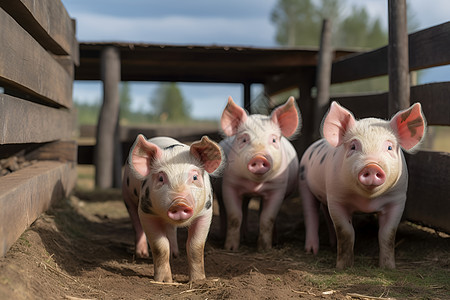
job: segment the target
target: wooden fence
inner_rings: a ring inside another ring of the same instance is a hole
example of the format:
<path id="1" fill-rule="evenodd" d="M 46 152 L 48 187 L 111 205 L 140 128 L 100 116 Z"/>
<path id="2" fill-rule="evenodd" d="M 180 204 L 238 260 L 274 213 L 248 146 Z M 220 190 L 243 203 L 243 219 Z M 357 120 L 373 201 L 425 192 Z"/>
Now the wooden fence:
<path id="1" fill-rule="evenodd" d="M 73 138 L 76 119 L 72 104 L 72 90 L 74 74 L 74 65 L 79 63 L 78 44 L 75 37 L 75 22 L 71 19 L 60 1 L 52 0 L 14 0 L 0 0 L 0 85 L 2 92 L 0 96 L 0 159 L 2 168 L 0 178 L 0 256 L 3 256 L 15 241 L 31 223 L 55 201 L 67 196 L 72 189 L 76 179 L 76 167 L 77 146 Z M 23 168 L 18 168 L 18 162 L 22 162 Z"/>
<path id="2" fill-rule="evenodd" d="M 409 182 L 408 197 L 404 214 L 405 219 L 424 224 L 450 233 L 450 153 L 427 151 L 421 151 L 413 155 L 406 154 L 409 172 Z M 450 64 L 450 21 L 409 35 L 408 41 L 409 47 L 409 71 L 421 70 L 432 67 Z M 341 83 L 380 76 L 388 74 L 388 46 L 376 50 L 359 54 L 332 63 L 331 78 L 331 84 Z M 410 103 L 420 102 L 429 126 L 437 125 L 450 126 L 450 82 L 437 82 L 423 85 L 411 86 L 410 91 Z M 388 110 L 388 93 L 373 93 L 371 94 L 359 95 L 331 98 L 330 102 L 335 100 L 353 112 L 357 118 L 372 116 L 385 119 L 389 119 L 392 115 Z"/>

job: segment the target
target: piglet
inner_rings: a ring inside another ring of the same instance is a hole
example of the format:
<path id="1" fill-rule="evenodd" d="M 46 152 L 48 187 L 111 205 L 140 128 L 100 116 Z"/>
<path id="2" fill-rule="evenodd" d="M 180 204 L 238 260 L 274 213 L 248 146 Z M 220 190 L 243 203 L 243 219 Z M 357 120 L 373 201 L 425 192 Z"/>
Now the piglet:
<path id="1" fill-rule="evenodd" d="M 225 249 L 235 251 L 239 248 L 240 240 L 240 230 L 243 219 L 243 199 L 256 196 L 261 198 L 261 204 L 259 225 L 258 250 L 264 250 L 272 248 L 272 237 L 275 220 L 284 199 L 294 191 L 298 178 L 298 158 L 294 148 L 287 138 L 293 137 L 300 127 L 300 114 L 294 99 L 291 96 L 285 104 L 277 108 L 268 116 L 256 114 L 248 116 L 244 109 L 235 104 L 230 96 L 221 118 L 221 126 L 224 133 L 228 137 L 220 142 L 227 157 L 227 164 L 224 170 L 222 182 L 216 193 L 221 208 L 220 215 L 224 219 L 226 209 L 226 218 L 227 228 L 225 244 Z"/>
<path id="2" fill-rule="evenodd" d="M 319 203 L 323 204 L 330 231 L 330 240 L 332 244 L 337 242 L 337 268 L 341 269 L 353 266 L 354 229 L 352 223 L 353 212 L 377 213 L 379 224 L 379 266 L 386 268 L 395 268 L 394 248 L 396 231 L 405 206 L 408 178 L 406 162 L 401 149 L 410 152 L 421 142 L 426 130 L 426 122 L 419 103 L 414 104 L 409 108 L 399 112 L 389 121 L 373 118 L 356 120 L 350 111 L 333 102 L 322 124 L 322 134 L 324 138 L 311 145 L 305 152 L 301 159 L 299 184 L 300 192 L 303 203 L 306 231 L 305 250 L 316 254 L 319 248 L 318 227 L 318 211 Z"/>
<path id="3" fill-rule="evenodd" d="M 171 254 L 175 257 L 179 254 L 176 232 L 176 227 L 188 227 L 188 236 L 186 245 L 188 261 L 190 281 L 205 278 L 204 265 L 204 248 L 212 217 L 212 207 L 213 201 L 212 190 L 208 173 L 213 173 L 221 167 L 223 154 L 220 146 L 205 136 L 199 141 L 195 142 L 188 146 L 168 137 L 158 137 L 147 140 L 143 135 L 139 135 L 131 149 L 124 172 L 122 193 L 135 231 L 136 257 L 149 257 L 147 237 L 151 248 L 154 266 L 154 281 L 173 282 L 169 260 Z"/>

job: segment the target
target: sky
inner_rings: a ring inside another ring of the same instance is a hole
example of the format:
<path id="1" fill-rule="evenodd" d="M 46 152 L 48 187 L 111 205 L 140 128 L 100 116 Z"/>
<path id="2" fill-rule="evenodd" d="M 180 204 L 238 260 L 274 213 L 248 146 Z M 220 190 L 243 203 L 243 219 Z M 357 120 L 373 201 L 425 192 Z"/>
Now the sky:
<path id="1" fill-rule="evenodd" d="M 114 41 L 163 44 L 188 45 L 216 45 L 262 47 L 276 47 L 274 26 L 270 20 L 270 15 L 278 0 L 229 0 L 225 1 L 195 0 L 61 0 L 70 16 L 77 21 L 77 39 L 81 42 L 99 42 Z M 191 105 L 193 118 L 219 118 L 229 95 L 237 102 L 242 104 L 243 86 L 236 84 L 217 84 L 179 83 L 182 93 Z M 433 0 L 431 5 L 429 0 L 409 0 L 408 5 L 412 6 L 416 20 L 419 24 L 418 30 L 450 21 L 450 0 Z M 151 111 L 150 100 L 159 83 L 130 83 L 132 101 L 132 109 L 142 111 Z M 349 14 L 353 5 L 364 6 L 372 18 L 379 18 L 387 29 L 387 0 L 342 0 L 345 4 L 342 14 Z M 102 87 L 100 82 L 77 81 L 74 85 L 74 101 L 88 103 L 99 102 L 102 97 Z M 431 69 L 422 73 L 420 84 L 436 81 L 450 81 L 450 66 Z M 261 86 L 253 86 L 252 97 L 261 91 Z"/>

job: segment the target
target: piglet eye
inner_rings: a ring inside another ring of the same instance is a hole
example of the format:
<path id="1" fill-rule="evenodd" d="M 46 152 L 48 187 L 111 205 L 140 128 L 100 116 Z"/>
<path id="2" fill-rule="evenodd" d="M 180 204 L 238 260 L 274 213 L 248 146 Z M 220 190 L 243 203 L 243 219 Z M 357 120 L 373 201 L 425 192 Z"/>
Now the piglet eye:
<path id="1" fill-rule="evenodd" d="M 157 176 L 157 178 L 158 182 L 163 183 L 165 182 L 165 180 L 163 172 L 159 172 Z"/>
<path id="2" fill-rule="evenodd" d="M 387 147 L 386 147 L 388 151 L 394 150 L 393 149 L 393 144 L 392 143 L 388 141 L 387 143 Z"/>
<path id="3" fill-rule="evenodd" d="M 198 176 L 197 175 L 193 175 L 193 180 L 195 180 L 193 181 L 198 180 Z"/>

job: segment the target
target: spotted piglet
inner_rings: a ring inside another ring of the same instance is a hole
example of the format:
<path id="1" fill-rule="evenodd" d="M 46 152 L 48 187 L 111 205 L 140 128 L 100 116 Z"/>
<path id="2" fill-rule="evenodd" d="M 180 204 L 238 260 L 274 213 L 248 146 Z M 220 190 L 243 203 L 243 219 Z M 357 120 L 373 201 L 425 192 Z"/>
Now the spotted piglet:
<path id="1" fill-rule="evenodd" d="M 204 265 L 204 246 L 209 230 L 212 217 L 212 205 L 213 201 L 211 185 L 208 173 L 212 173 L 218 170 L 222 163 L 222 152 L 220 146 L 210 140 L 205 136 L 199 141 L 195 142 L 188 146 L 168 137 L 158 137 L 147 140 L 143 135 L 139 135 L 131 149 L 124 173 L 123 182 L 123 197 L 132 221 L 135 231 L 136 257 L 149 257 L 147 237 L 151 248 L 154 266 L 154 281 L 173 282 L 169 260 L 171 255 L 178 256 L 178 249 L 176 231 L 177 227 L 188 227 L 188 236 L 186 246 L 187 251 L 190 281 L 205 278 Z"/>
<path id="2" fill-rule="evenodd" d="M 322 134 L 324 138 L 311 145 L 305 152 L 301 160 L 299 186 L 303 203 L 306 231 L 305 250 L 316 254 L 319 248 L 318 225 L 319 221 L 318 212 L 319 203 L 323 204 L 330 231 L 330 241 L 336 243 L 337 236 L 337 268 L 342 269 L 353 265 L 354 230 L 352 223 L 353 212 L 378 213 L 379 229 L 378 235 L 380 252 L 379 257 L 379 267 L 395 268 L 394 248 L 396 231 L 405 206 L 408 179 L 407 166 L 401 149 L 410 152 L 421 142 L 426 130 L 426 122 L 419 103 L 414 104 L 409 108 L 399 112 L 389 121 L 373 118 L 356 120 L 350 111 L 333 102 L 322 124 Z"/>
<path id="3" fill-rule="evenodd" d="M 228 137 L 220 142 L 227 157 L 227 164 L 223 173 L 222 184 L 217 184 L 216 194 L 221 205 L 221 219 L 225 217 L 224 209 L 226 210 L 227 230 L 225 244 L 225 249 L 234 251 L 238 249 L 240 241 L 240 230 L 243 219 L 243 198 L 260 197 L 262 206 L 260 212 L 258 245 L 258 250 L 266 250 L 272 248 L 272 236 L 276 217 L 285 198 L 295 191 L 298 178 L 298 158 L 294 148 L 287 138 L 293 137 L 300 127 L 300 114 L 293 97 L 289 98 L 286 103 L 274 109 L 270 116 L 256 114 L 248 116 L 244 109 L 235 104 L 230 96 L 221 118 L 221 124 L 223 131 Z"/>

